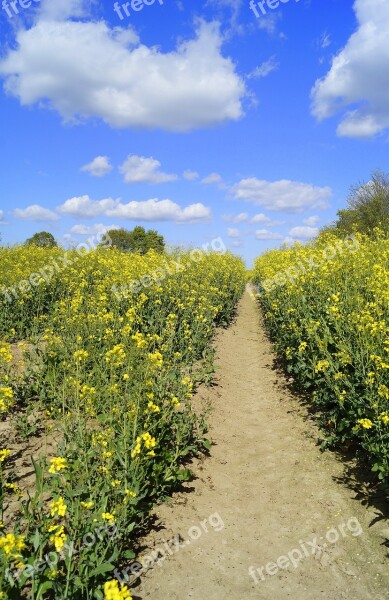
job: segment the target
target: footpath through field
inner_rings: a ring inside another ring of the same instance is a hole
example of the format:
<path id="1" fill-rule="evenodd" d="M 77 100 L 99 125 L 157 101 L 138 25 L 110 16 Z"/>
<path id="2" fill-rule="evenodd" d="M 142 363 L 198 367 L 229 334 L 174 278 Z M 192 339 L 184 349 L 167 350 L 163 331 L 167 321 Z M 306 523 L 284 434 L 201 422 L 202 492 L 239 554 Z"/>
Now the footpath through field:
<path id="1" fill-rule="evenodd" d="M 273 368 L 274 354 L 261 326 L 258 308 L 248 289 L 239 305 L 237 319 L 230 328 L 219 333 L 216 341 L 217 387 L 199 392 L 203 397 L 210 396 L 214 407 L 209 435 L 214 443 L 210 457 L 194 463 L 195 481 L 187 484 L 188 493 L 176 495 L 171 504 L 159 507 L 158 512 L 163 528 L 147 537 L 147 545 L 165 549 L 167 558 L 143 575 L 141 585 L 132 592 L 135 599 L 168 600 L 282 599 L 305 600 L 327 599 L 380 600 L 389 598 L 389 559 L 385 541 L 389 536 L 388 521 L 377 520 L 378 509 L 364 507 L 352 489 L 343 480 L 344 466 L 331 452 L 321 453 L 316 444 L 317 430 L 304 409 L 288 390 L 282 377 Z M 181 535 L 181 542 L 163 543 Z"/>

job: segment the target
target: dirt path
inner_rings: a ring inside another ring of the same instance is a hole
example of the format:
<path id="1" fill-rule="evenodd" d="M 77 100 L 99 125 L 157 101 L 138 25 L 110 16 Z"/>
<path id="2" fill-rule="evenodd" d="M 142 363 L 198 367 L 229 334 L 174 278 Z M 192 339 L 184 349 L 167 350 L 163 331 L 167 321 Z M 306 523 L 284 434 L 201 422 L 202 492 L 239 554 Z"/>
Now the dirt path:
<path id="1" fill-rule="evenodd" d="M 331 452 L 321 453 L 316 445 L 317 430 L 297 401 L 285 387 L 285 381 L 272 369 L 273 355 L 260 323 L 258 309 L 247 291 L 240 303 L 236 322 L 217 336 L 218 386 L 201 394 L 211 395 L 214 407 L 211 419 L 210 435 L 214 443 L 210 457 L 194 465 L 197 480 L 187 485 L 191 493 L 176 495 L 171 505 L 162 505 L 158 511 L 163 528 L 149 536 L 147 543 L 166 550 L 166 557 L 159 565 L 149 569 L 134 593 L 135 598 L 156 600 L 293 599 L 364 600 L 389 598 L 389 563 L 385 541 L 389 534 L 388 521 L 376 520 L 379 511 L 372 508 L 366 509 L 355 497 L 354 491 L 336 479 L 343 476 L 343 466 Z M 178 534 L 183 538 L 180 545 L 169 540 Z M 258 583 L 249 574 L 250 566 L 260 569 L 253 574 Z"/>

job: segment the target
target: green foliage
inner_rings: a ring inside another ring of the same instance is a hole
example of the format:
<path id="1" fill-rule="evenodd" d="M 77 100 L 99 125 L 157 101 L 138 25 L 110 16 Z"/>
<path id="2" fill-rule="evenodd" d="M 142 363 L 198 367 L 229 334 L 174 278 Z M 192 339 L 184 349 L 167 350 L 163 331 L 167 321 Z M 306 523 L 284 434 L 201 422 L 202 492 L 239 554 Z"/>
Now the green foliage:
<path id="1" fill-rule="evenodd" d="M 118 585 L 115 578 L 134 556 L 134 533 L 144 531 L 152 508 L 175 488 L 193 477 L 186 464 L 191 455 L 210 447 L 206 437 L 206 411 L 194 410 L 192 398 L 197 383 L 211 380 L 213 355 L 209 349 L 217 324 L 230 321 L 245 284 L 245 269 L 241 260 L 229 254 L 208 253 L 196 264 L 187 252 L 180 255 L 182 269 L 165 277 L 161 282 L 119 299 L 112 290 L 133 279 L 138 279 L 165 265 L 165 256 L 152 251 L 143 256 L 118 250 L 97 249 L 79 256 L 75 250 L 65 253 L 70 264 L 55 277 L 48 278 L 23 294 L 17 286 L 18 278 L 23 277 L 65 254 L 64 250 L 23 247 L 0 249 L 0 286 L 17 288 L 19 297 L 11 302 L 0 298 L 0 322 L 13 340 L 22 339 L 34 322 L 32 344 L 24 344 L 23 367 L 20 373 L 14 363 L 11 344 L 0 342 L 0 418 L 14 421 L 16 416 L 19 435 L 27 439 L 37 421 L 42 434 L 40 452 L 36 449 L 32 463 L 36 480 L 22 500 L 17 498 L 18 489 L 8 486 L 18 477 L 12 451 L 0 448 L 0 517 L 4 525 L 0 533 L 0 598 L 42 600 L 102 600 L 109 597 L 123 598 L 129 595 L 104 594 L 104 586 Z M 47 449 L 46 440 L 50 438 L 58 447 Z"/>
<path id="2" fill-rule="evenodd" d="M 53 235 L 48 232 L 43 231 L 35 233 L 31 238 L 26 239 L 26 245 L 34 245 L 40 247 L 49 247 L 47 248 L 57 247 L 58 245 Z"/>
<path id="3" fill-rule="evenodd" d="M 330 229 L 343 235 L 359 232 L 372 236 L 377 228 L 388 234 L 389 232 L 389 175 L 377 170 L 372 176 L 370 182 L 352 186 L 348 200 L 348 208 L 337 211 L 338 219 Z"/>
<path id="4" fill-rule="evenodd" d="M 107 234 L 112 240 L 112 246 L 124 251 L 135 252 L 142 255 L 147 253 L 151 249 L 161 253 L 163 252 L 165 245 L 164 238 L 155 230 L 145 230 L 142 226 L 137 226 L 131 231 L 127 230 L 124 228 L 108 231 Z"/>
<path id="5" fill-rule="evenodd" d="M 341 244 L 335 235 L 322 236 L 311 246 L 296 245 L 286 251 L 272 250 L 255 261 L 255 282 L 260 289 L 267 327 L 271 334 L 277 351 L 287 371 L 302 390 L 308 392 L 319 414 L 325 435 L 325 445 L 337 444 L 347 448 L 351 445 L 371 467 L 385 488 L 389 490 L 389 238 L 376 232 L 374 238 L 356 233 L 352 245 Z"/>

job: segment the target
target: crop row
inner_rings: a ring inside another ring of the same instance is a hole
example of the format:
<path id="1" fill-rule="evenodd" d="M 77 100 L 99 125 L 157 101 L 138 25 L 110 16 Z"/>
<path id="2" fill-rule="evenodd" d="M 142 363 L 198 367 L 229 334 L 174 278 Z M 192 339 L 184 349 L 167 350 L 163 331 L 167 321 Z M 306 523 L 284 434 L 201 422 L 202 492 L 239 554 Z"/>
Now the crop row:
<path id="1" fill-rule="evenodd" d="M 266 322 L 279 356 L 298 385 L 308 392 L 320 414 L 326 433 L 326 443 L 353 447 L 368 462 L 385 487 L 389 486 L 389 239 L 378 231 L 373 239 L 358 234 L 342 240 L 330 234 L 320 236 L 316 242 L 305 246 L 297 244 L 292 247 L 269 251 L 256 260 L 254 277 L 264 309 Z"/>
<path id="2" fill-rule="evenodd" d="M 19 286 L 21 280 L 30 281 L 29 274 L 61 260 L 61 251 L 26 248 L 4 249 L 0 284 L 4 286 L 0 306 L 0 319 L 3 341 L 0 345 L 0 407 L 3 423 L 12 426 L 23 414 L 28 437 L 28 423 L 37 422 L 43 451 L 34 457 L 35 483 L 32 489 L 24 489 L 15 466 L 19 445 L 0 448 L 0 505 L 3 530 L 0 536 L 0 598 L 65 599 L 130 599 L 129 587 L 119 584 L 113 573 L 134 559 L 133 534 L 147 524 L 151 508 L 191 474 L 184 465 L 189 456 L 207 446 L 204 412 L 194 411 L 191 400 L 196 382 L 208 380 L 212 371 L 212 342 L 215 326 L 229 323 L 245 284 L 245 269 L 241 260 L 228 254 L 210 253 L 194 260 L 184 253 L 177 257 L 181 268 L 166 270 L 166 256 L 150 252 L 146 256 L 129 255 L 113 249 L 91 251 L 85 255 L 67 253 L 68 261 L 48 277 L 36 277 L 36 284 Z M 119 295 L 114 291 L 134 280 L 145 281 L 139 292 Z M 147 275 L 164 267 L 165 279 L 151 285 Z M 22 360 L 16 356 L 20 340 L 25 348 Z"/>

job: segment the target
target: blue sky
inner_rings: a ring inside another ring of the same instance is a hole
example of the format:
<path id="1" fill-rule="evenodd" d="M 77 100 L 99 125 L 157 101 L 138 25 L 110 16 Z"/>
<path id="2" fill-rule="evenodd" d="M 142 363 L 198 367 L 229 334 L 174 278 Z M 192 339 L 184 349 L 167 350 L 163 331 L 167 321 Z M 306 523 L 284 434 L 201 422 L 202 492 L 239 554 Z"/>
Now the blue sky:
<path id="1" fill-rule="evenodd" d="M 337 210 L 345 205 L 350 185 L 367 180 L 374 169 L 388 171 L 389 83 L 389 3 L 385 0 L 268 0 L 269 5 L 252 1 L 259 18 L 246 0 L 163 0 L 133 1 L 128 4 L 129 18 L 119 2 L 121 20 L 111 0 L 18 0 L 13 8 L 9 0 L 0 9 L 0 104 L 1 126 L 0 230 L 3 243 L 22 242 L 36 231 L 50 230 L 62 244 L 76 243 L 108 226 L 132 228 L 138 224 L 159 230 L 170 243 L 199 246 L 217 236 L 249 262 L 266 249 L 294 239 L 306 240 L 315 235 L 318 228 L 334 219 Z"/>

